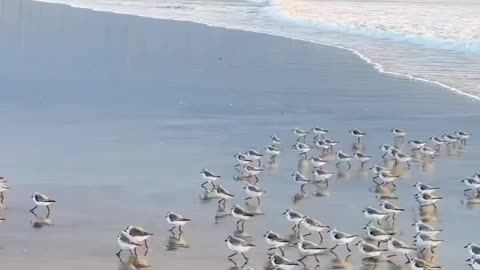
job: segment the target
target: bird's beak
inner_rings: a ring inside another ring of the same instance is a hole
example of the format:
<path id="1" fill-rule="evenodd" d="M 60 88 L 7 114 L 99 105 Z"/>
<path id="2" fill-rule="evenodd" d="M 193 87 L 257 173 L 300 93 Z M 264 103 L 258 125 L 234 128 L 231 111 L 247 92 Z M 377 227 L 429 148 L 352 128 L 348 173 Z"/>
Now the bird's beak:
<path id="1" fill-rule="evenodd" d="M 362 242 L 358 242 L 354 245 L 357 246 Z"/>
<path id="2" fill-rule="evenodd" d="M 415 223 L 414 223 L 410 226 L 415 226 L 417 224 Z"/>
<path id="3" fill-rule="evenodd" d="M 465 246 L 464 247 L 464 248 L 468 248 L 468 245 L 467 245 Z"/>
<path id="4" fill-rule="evenodd" d="M 286 211 L 282 213 L 282 215 L 286 215 L 287 211 Z"/>
<path id="5" fill-rule="evenodd" d="M 367 227 L 362 228 L 365 229 L 367 229 Z"/>

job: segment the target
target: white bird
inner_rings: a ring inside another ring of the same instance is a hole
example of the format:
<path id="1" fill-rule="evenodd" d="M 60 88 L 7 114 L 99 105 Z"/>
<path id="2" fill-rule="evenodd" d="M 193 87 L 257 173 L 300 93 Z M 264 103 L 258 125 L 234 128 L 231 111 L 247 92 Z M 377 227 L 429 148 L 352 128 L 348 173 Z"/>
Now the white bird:
<path id="1" fill-rule="evenodd" d="M 382 255 L 382 252 L 386 252 L 389 250 L 387 249 L 382 249 L 374 245 L 368 243 L 364 240 L 362 239 L 355 245 L 359 247 L 360 254 L 361 253 L 367 257 L 369 258 L 373 258 L 378 257 Z"/>
<path id="2" fill-rule="evenodd" d="M 247 195 L 246 199 L 245 197 L 245 201 L 246 201 L 250 199 L 255 198 L 257 199 L 257 203 L 260 204 L 260 197 L 267 192 L 266 191 L 252 184 L 247 184 L 244 188 L 245 192 Z"/>
<path id="3" fill-rule="evenodd" d="M 270 136 L 271 142 L 273 145 L 277 145 L 278 146 L 281 142 L 280 138 L 274 134 L 273 136 L 272 134 L 271 138 Z"/>
<path id="4" fill-rule="evenodd" d="M 395 151 L 394 156 L 396 165 L 398 165 L 398 163 L 406 163 L 408 166 L 409 169 L 411 167 L 410 162 L 412 160 L 412 156 L 409 155 L 400 151 Z"/>
<path id="5" fill-rule="evenodd" d="M 400 177 L 395 175 L 394 175 L 389 171 L 381 171 L 380 173 L 375 176 L 372 180 L 378 185 L 382 184 L 385 186 L 390 183 L 390 184 L 394 185 L 393 186 L 395 190 L 396 186 L 394 182 L 396 180 Z M 380 184 L 374 180 L 378 178 L 384 183 L 380 183 Z"/>
<path id="6" fill-rule="evenodd" d="M 214 195 L 220 199 L 218 202 L 218 208 L 221 209 L 225 209 L 225 207 L 226 201 L 234 197 L 234 195 L 221 185 L 217 185 L 214 189 Z M 222 205 L 223 207 L 220 206 Z"/>
<path id="7" fill-rule="evenodd" d="M 300 223 L 302 225 L 310 232 L 307 234 L 303 236 L 306 236 L 311 235 L 312 232 L 316 232 L 319 234 L 320 240 L 320 246 L 323 242 L 323 234 L 322 236 L 321 232 L 327 229 L 330 229 L 330 227 L 312 218 L 305 216 L 304 217 Z"/>
<path id="8" fill-rule="evenodd" d="M 251 244 L 240 238 L 239 238 L 232 236 L 228 236 L 226 240 L 224 241 L 226 242 L 229 249 L 236 252 L 228 256 L 229 260 L 231 260 L 231 258 L 239 253 L 243 256 L 245 260 L 245 265 L 249 261 L 248 257 L 244 254 L 254 247 L 256 246 L 252 244 Z"/>
<path id="9" fill-rule="evenodd" d="M 422 183 L 423 182 L 418 182 L 413 186 L 421 193 L 432 193 L 439 189 L 440 188 L 436 187 Z"/>
<path id="10" fill-rule="evenodd" d="M 387 154 L 391 154 L 391 150 L 394 149 L 398 150 L 398 149 L 391 145 L 387 144 L 382 144 L 384 145 L 380 145 L 379 148 L 383 153 L 384 151 L 384 155 L 382 155 L 382 159 L 383 157 L 384 159 Z"/>
<path id="11" fill-rule="evenodd" d="M 302 129 L 298 128 L 295 128 L 291 130 L 293 131 L 293 132 L 297 138 L 297 141 L 299 141 L 302 137 L 305 141 L 306 136 L 308 133 L 308 132 Z"/>
<path id="12" fill-rule="evenodd" d="M 448 134 L 444 134 L 443 136 L 442 134 L 442 138 L 447 144 L 455 146 L 455 143 L 460 139 L 456 137 Z"/>
<path id="13" fill-rule="evenodd" d="M 345 153 L 340 150 L 341 151 L 338 151 L 336 156 L 338 161 L 339 162 L 335 165 L 338 167 L 340 166 L 341 162 L 347 162 L 348 166 L 348 169 L 352 168 L 351 167 L 350 161 L 352 158 L 353 157 Z"/>
<path id="14" fill-rule="evenodd" d="M 329 162 L 321 157 L 313 157 L 313 155 L 310 159 L 310 163 L 312 164 L 313 168 L 319 168 L 323 166 Z"/>
<path id="15" fill-rule="evenodd" d="M 436 246 L 443 242 L 443 240 L 440 240 L 433 237 L 427 234 L 420 233 L 416 233 L 418 234 L 415 236 L 414 244 L 418 247 L 422 247 L 423 249 L 419 252 L 422 253 L 426 248 L 430 248 L 431 253 L 434 253 L 434 250 Z"/>
<path id="16" fill-rule="evenodd" d="M 407 263 L 410 259 L 408 256 L 408 254 L 414 251 L 416 251 L 416 248 L 408 245 L 405 243 L 395 238 L 391 237 L 390 238 L 388 241 L 388 249 L 393 252 L 402 254 L 406 257 L 407 261 Z"/>
<path id="17" fill-rule="evenodd" d="M 43 194 L 36 192 L 31 196 L 31 197 L 35 205 L 36 206 L 31 209 L 30 208 L 30 212 L 34 213 L 35 209 L 39 206 L 44 206 L 47 208 L 48 212 L 49 215 L 50 213 L 50 207 L 49 207 L 51 204 L 56 202 L 56 200 L 51 199 L 47 196 Z"/>
<path id="18" fill-rule="evenodd" d="M 244 171 L 247 177 L 254 177 L 258 183 L 259 180 L 257 175 L 264 171 L 264 169 L 250 164 L 248 164 L 244 166 Z"/>
<path id="19" fill-rule="evenodd" d="M 356 129 L 353 129 L 349 131 L 353 136 L 357 138 L 357 143 L 360 143 L 360 139 L 368 134 L 366 134 L 366 133 L 360 130 Z"/>
<path id="20" fill-rule="evenodd" d="M 284 270 L 290 270 L 298 266 L 299 264 L 295 262 L 293 262 L 282 256 L 281 256 L 274 254 L 269 256 L 270 264 L 271 262 L 272 269 L 277 270 L 279 269 Z"/>
<path id="21" fill-rule="evenodd" d="M 423 154 L 423 157 L 421 158 L 429 157 L 433 160 L 434 159 L 437 152 L 436 150 L 432 148 L 427 146 L 424 146 L 419 149 L 421 154 Z"/>
<path id="22" fill-rule="evenodd" d="M 178 225 L 179 232 L 183 234 L 182 227 L 191 221 L 191 219 L 187 218 L 185 218 L 179 214 L 170 211 L 165 215 L 166 219 L 169 224 L 173 225 L 173 227 L 168 231 L 172 232 Z"/>
<path id="23" fill-rule="evenodd" d="M 8 187 L 6 183 L 8 181 L 2 180 L 0 182 L 0 204 L 3 204 L 4 200 L 4 192 L 9 190 L 11 188 L 9 187 Z M 0 179 L 4 179 L 2 178 L 0 178 Z"/>
<path id="24" fill-rule="evenodd" d="M 367 207 L 361 212 L 363 213 L 365 218 L 372 220 L 376 220 L 379 225 L 380 225 L 380 221 L 389 217 L 389 214 L 381 211 L 377 209 L 371 207 Z"/>
<path id="25" fill-rule="evenodd" d="M 350 243 L 355 240 L 358 236 L 359 235 L 353 235 L 342 232 L 333 227 L 331 227 L 328 232 L 330 233 L 331 238 L 335 244 L 335 246 L 331 248 L 332 252 L 339 244 L 344 244 L 349 252 L 351 252 L 351 250 L 348 245 Z"/>
<path id="26" fill-rule="evenodd" d="M 231 210 L 231 213 L 234 218 L 238 219 L 237 224 L 237 231 L 243 232 L 244 230 L 244 225 L 245 221 L 255 216 L 254 215 L 254 214 L 249 212 L 237 204 L 233 206 Z M 240 222 L 241 224 L 241 230 L 240 227 Z"/>
<path id="27" fill-rule="evenodd" d="M 472 242 L 470 242 L 463 248 L 467 248 L 467 249 L 470 254 L 471 255 L 477 258 L 480 258 L 480 246 Z"/>
<path id="28" fill-rule="evenodd" d="M 330 149 L 331 145 L 324 140 L 318 140 L 314 142 L 314 144 L 318 149 L 322 150 L 322 154 L 324 154 L 324 152 L 328 149 Z"/>
<path id="29" fill-rule="evenodd" d="M 287 239 L 282 237 L 278 234 L 272 231 L 267 231 L 264 236 L 267 244 L 271 246 L 273 246 L 267 250 L 270 251 L 276 249 L 280 250 L 280 251 L 283 257 L 284 256 L 284 252 L 282 248 L 290 244 L 290 241 Z"/>
<path id="30" fill-rule="evenodd" d="M 261 166 L 261 159 L 263 156 L 264 155 L 254 150 L 251 149 L 246 152 L 246 155 L 249 159 L 258 161 L 258 166 Z"/>
<path id="31" fill-rule="evenodd" d="M 313 182 L 314 184 L 321 183 L 326 183 L 326 184 L 327 189 L 329 184 L 328 180 L 334 175 L 334 173 L 328 172 L 322 169 L 315 169 L 312 171 L 313 177 Z"/>
<path id="32" fill-rule="evenodd" d="M 469 264 L 473 270 L 480 270 L 480 259 L 474 256 L 475 257 L 469 258 L 471 259 L 466 260 Z"/>
<path id="33" fill-rule="evenodd" d="M 296 231 L 297 226 L 299 229 L 300 224 L 304 217 L 304 215 L 298 212 L 291 209 L 287 209 L 282 215 L 285 215 L 288 221 L 293 223 L 295 224 L 292 228 L 293 231 Z"/>
<path id="34" fill-rule="evenodd" d="M 409 143 L 413 148 L 415 150 L 421 149 L 420 148 L 425 146 L 428 143 L 426 142 L 425 142 L 417 140 L 410 140 Z"/>
<path id="35" fill-rule="evenodd" d="M 439 150 L 441 146 L 445 144 L 447 142 L 441 138 L 436 136 L 433 136 L 429 138 L 432 143 L 434 144 L 436 149 Z"/>
<path id="36" fill-rule="evenodd" d="M 323 141 L 330 146 L 330 150 L 333 151 L 333 147 L 339 143 L 339 141 L 336 141 L 332 139 L 328 138 L 324 138 L 324 140 Z"/>
<path id="37" fill-rule="evenodd" d="M 328 248 L 322 247 L 319 245 L 310 241 L 303 239 L 303 235 L 300 235 L 300 240 L 297 245 L 300 252 L 303 256 L 298 261 L 302 262 L 303 260 L 309 256 L 314 256 L 316 261 L 319 262 L 319 260 L 317 256 L 329 250 Z"/>
<path id="38" fill-rule="evenodd" d="M 127 235 L 136 243 L 140 243 L 144 242 L 147 249 L 149 248 L 147 243 L 147 239 L 155 234 L 152 234 L 154 233 L 148 231 L 143 228 L 142 227 L 129 225 L 126 230 Z"/>
<path id="39" fill-rule="evenodd" d="M 385 231 L 370 224 L 365 227 L 364 228 L 368 237 L 378 242 L 378 246 L 379 246 L 381 242 L 385 242 L 391 237 L 396 234 L 393 232 L 389 232 Z"/>
<path id="40" fill-rule="evenodd" d="M 271 159 L 273 159 L 281 154 L 282 150 L 278 149 L 275 145 L 270 145 L 265 147 L 265 152 L 266 154 L 271 156 Z"/>
<path id="41" fill-rule="evenodd" d="M 459 139 L 460 137 L 460 142 L 464 144 L 465 144 L 466 140 L 471 137 L 471 135 L 461 130 L 457 130 L 455 133 L 455 137 L 456 135 Z"/>
<path id="42" fill-rule="evenodd" d="M 437 229 L 425 223 L 420 220 L 417 220 L 416 222 L 411 225 L 414 226 L 417 233 L 420 233 L 428 235 L 432 237 L 434 237 L 443 230 L 439 229 Z"/>
<path id="43" fill-rule="evenodd" d="M 479 181 L 474 178 L 466 178 L 461 181 L 461 182 L 465 184 L 465 185 L 470 188 L 464 190 L 464 192 L 475 189 L 477 192 L 478 194 L 480 191 L 480 181 Z"/>
<path id="44" fill-rule="evenodd" d="M 409 259 L 408 264 L 409 264 L 411 269 L 414 270 L 426 270 L 439 269 L 442 267 L 432 265 L 425 261 L 416 257 Z"/>
<path id="45" fill-rule="evenodd" d="M 359 151 L 358 151 L 353 154 L 353 155 L 355 158 L 361 162 L 361 167 L 364 168 L 364 166 L 371 158 L 371 156 L 365 154 Z"/>
<path id="46" fill-rule="evenodd" d="M 375 175 L 379 175 L 378 174 L 385 171 L 386 172 L 392 172 L 389 169 L 383 166 L 377 165 L 373 165 L 370 169 Z"/>
<path id="47" fill-rule="evenodd" d="M 395 139 L 401 139 L 402 143 L 404 140 L 404 136 L 408 133 L 403 130 L 398 128 L 393 128 L 391 131 L 392 135 L 393 133 L 395 137 Z"/>
<path id="48" fill-rule="evenodd" d="M 300 155 L 304 155 L 306 159 L 308 151 L 311 151 L 311 147 L 306 144 L 301 142 L 298 142 L 292 146 L 292 148 L 300 152 Z"/>
<path id="49" fill-rule="evenodd" d="M 429 205 L 433 205 L 436 211 L 437 208 L 435 204 L 435 203 L 444 198 L 436 196 L 429 193 L 418 193 L 413 197 L 421 204 L 421 208 L 422 207 Z"/>
<path id="50" fill-rule="evenodd" d="M 293 176 L 293 179 L 295 183 L 301 184 L 301 192 L 304 193 L 304 186 L 313 182 L 308 178 L 299 172 L 297 171 L 290 176 Z"/>
<path id="51" fill-rule="evenodd" d="M 141 245 L 137 243 L 131 238 L 129 236 L 126 230 L 124 230 L 119 233 L 117 237 L 117 241 L 120 247 L 120 249 L 115 255 L 118 257 L 120 257 L 121 252 L 124 250 L 129 250 L 132 256 L 134 254 L 133 251 L 134 250 Z"/>
<path id="52" fill-rule="evenodd" d="M 329 132 L 328 131 L 328 130 L 323 128 L 315 127 L 311 129 L 313 130 L 312 131 L 315 135 L 315 139 L 318 139 L 316 138 L 321 137 L 323 139 L 324 139 L 324 135 Z"/>
<path id="53" fill-rule="evenodd" d="M 248 156 L 244 154 L 239 152 L 240 153 L 235 154 L 234 156 L 238 162 L 238 164 L 234 166 L 236 167 L 249 164 L 252 162 L 253 162 L 253 160 L 247 157 Z"/>
<path id="54" fill-rule="evenodd" d="M 384 212 L 385 212 L 392 216 L 392 219 L 395 220 L 396 213 L 397 214 L 405 211 L 405 209 L 399 207 L 388 201 L 384 200 L 383 200 L 380 205 L 380 206 Z"/>
<path id="55" fill-rule="evenodd" d="M 220 176 L 215 174 L 204 168 L 205 169 L 202 169 L 200 173 L 205 181 L 201 186 L 206 190 L 207 190 L 205 186 L 206 184 L 211 183 L 214 188 L 215 186 L 214 182 L 221 178 Z"/>

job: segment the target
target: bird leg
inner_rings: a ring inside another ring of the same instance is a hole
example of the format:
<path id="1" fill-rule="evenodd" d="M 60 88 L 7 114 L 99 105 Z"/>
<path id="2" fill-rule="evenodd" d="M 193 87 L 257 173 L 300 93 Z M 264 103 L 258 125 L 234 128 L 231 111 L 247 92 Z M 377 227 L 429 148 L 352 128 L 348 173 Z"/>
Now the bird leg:
<path id="1" fill-rule="evenodd" d="M 228 256 L 228 258 L 232 258 L 234 256 L 238 254 L 238 252 L 236 252 Z"/>
<path id="2" fill-rule="evenodd" d="M 336 165 L 337 169 L 339 167 L 340 163 L 339 161 Z"/>
<path id="3" fill-rule="evenodd" d="M 34 210 L 39 206 L 35 206 L 35 207 L 29 210 L 30 212 L 34 213 Z"/>
<path id="4" fill-rule="evenodd" d="M 48 211 L 48 214 L 50 214 L 50 209 L 48 205 L 46 207 Z"/>
<path id="5" fill-rule="evenodd" d="M 173 233 L 173 231 L 176 227 L 177 226 L 173 226 L 169 231 Z"/>
<path id="6" fill-rule="evenodd" d="M 338 247 L 338 244 L 335 245 L 335 246 L 330 249 L 330 251 L 332 251 Z"/>
<path id="7" fill-rule="evenodd" d="M 122 251 L 122 249 L 120 249 L 115 255 L 120 258 L 120 255 Z"/>
<path id="8" fill-rule="evenodd" d="M 323 236 L 320 231 L 318 232 L 320 237 L 320 241 L 319 245 L 321 245 L 322 244 L 324 239 L 323 240 Z"/>
<path id="9" fill-rule="evenodd" d="M 280 247 L 277 248 L 280 250 L 280 251 L 283 257 L 285 254 L 282 248 Z"/>
<path id="10" fill-rule="evenodd" d="M 348 170 L 352 167 L 350 162 L 348 160 L 347 162 L 348 166 Z"/>
<path id="11" fill-rule="evenodd" d="M 260 197 L 257 197 L 257 205 L 260 205 L 261 202 Z"/>
<path id="12" fill-rule="evenodd" d="M 145 248 L 148 249 L 149 249 L 147 242 L 147 240 L 146 238 L 144 242 L 145 244 Z"/>
<path id="13" fill-rule="evenodd" d="M 249 260 L 247 256 L 246 258 L 246 256 L 242 251 L 241 254 L 247 263 Z"/>
<path id="14" fill-rule="evenodd" d="M 346 247 L 349 252 L 351 252 L 351 248 L 350 250 L 348 243 L 346 243 Z"/>
<path id="15" fill-rule="evenodd" d="M 205 189 L 206 192 L 208 192 L 207 188 L 204 186 L 209 182 L 207 181 L 203 183 L 202 182 L 201 187 Z"/>

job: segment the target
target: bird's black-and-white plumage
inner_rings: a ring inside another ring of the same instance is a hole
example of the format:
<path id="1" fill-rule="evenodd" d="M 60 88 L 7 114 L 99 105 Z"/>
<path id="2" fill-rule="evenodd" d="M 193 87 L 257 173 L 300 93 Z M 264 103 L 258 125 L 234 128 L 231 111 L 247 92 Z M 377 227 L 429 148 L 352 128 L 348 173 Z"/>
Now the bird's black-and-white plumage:
<path id="1" fill-rule="evenodd" d="M 436 238 L 431 236 L 427 234 L 421 233 L 417 233 L 415 237 L 414 238 L 414 244 L 418 247 L 426 248 L 430 248 L 433 254 L 433 248 L 443 242 L 443 240 L 436 239 Z"/>
<path id="2" fill-rule="evenodd" d="M 473 256 L 477 258 L 480 258 L 480 245 L 475 244 L 474 242 L 470 242 L 463 248 L 466 248 L 471 256 Z"/>
<path id="3" fill-rule="evenodd" d="M 178 226 L 180 234 L 181 232 L 182 234 L 182 227 L 188 223 L 191 222 L 191 219 L 183 217 L 183 216 L 174 212 L 170 211 L 168 211 L 165 217 L 168 223 L 174 226 L 174 227 L 169 230 L 172 231 Z"/>
<path id="4" fill-rule="evenodd" d="M 377 175 L 382 172 L 387 171 L 385 172 L 390 172 L 390 170 L 386 167 L 378 165 L 374 165 L 369 169 L 376 175 Z"/>
<path id="5" fill-rule="evenodd" d="M 272 267 L 272 269 L 279 270 L 290 270 L 298 266 L 299 265 L 297 262 L 293 262 L 290 260 L 284 257 L 279 255 L 274 254 L 269 256 L 270 263 Z"/>
<path id="6" fill-rule="evenodd" d="M 147 239 L 154 235 L 152 232 L 150 232 L 143 228 L 138 226 L 129 225 L 126 229 L 126 232 L 129 237 L 136 243 L 140 243 L 145 242 L 146 247 L 148 248 L 147 241 Z"/>
<path id="7" fill-rule="evenodd" d="M 225 207 L 226 201 L 234 197 L 234 195 L 221 185 L 217 185 L 213 190 L 214 190 L 214 195 L 221 199 L 218 201 L 218 205 L 219 209 L 225 209 Z M 222 204 L 222 208 L 221 206 Z"/>
<path id="8" fill-rule="evenodd" d="M 360 137 L 361 138 L 367 135 L 366 133 L 358 129 L 353 129 L 348 132 L 355 137 L 357 137 L 357 140 L 360 141 Z"/>
<path id="9" fill-rule="evenodd" d="M 259 197 L 266 193 L 266 191 L 262 189 L 255 185 L 251 184 L 247 184 L 244 188 L 247 195 L 247 196 L 254 197 Z"/>
<path id="10" fill-rule="evenodd" d="M 442 139 L 448 144 L 455 144 L 459 139 L 459 138 L 449 134 L 444 134 L 443 136 L 442 134 Z"/>
<path id="11" fill-rule="evenodd" d="M 370 224 L 363 228 L 366 230 L 366 234 L 369 238 L 374 240 L 378 242 L 385 242 L 392 236 L 396 234 L 393 232 L 388 232 L 384 230 Z"/>
<path id="12" fill-rule="evenodd" d="M 428 142 L 424 142 L 419 140 L 411 140 L 408 142 L 414 149 L 418 149 L 425 146 L 427 143 Z"/>
<path id="13" fill-rule="evenodd" d="M 471 258 L 466 260 L 473 270 L 480 270 L 480 258 L 474 256 Z"/>
<path id="14" fill-rule="evenodd" d="M 296 150 L 301 154 L 306 155 L 310 150 L 311 152 L 311 147 L 306 144 L 301 142 L 298 142 L 291 147 Z"/>
<path id="15" fill-rule="evenodd" d="M 256 246 L 244 240 L 243 239 L 232 236 L 228 236 L 226 240 L 224 241 L 226 242 L 229 249 L 235 252 L 235 253 L 227 257 L 231 258 L 239 253 L 243 255 L 244 259 L 248 262 L 248 258 L 246 257 L 244 253 L 248 252 L 251 249 L 255 247 Z"/>
<path id="16" fill-rule="evenodd" d="M 236 159 L 238 163 L 237 167 L 243 165 L 249 164 L 254 161 L 248 157 L 248 156 L 244 154 L 239 152 L 240 153 L 235 154 L 234 156 Z"/>
<path id="17" fill-rule="evenodd" d="M 410 163 L 409 163 L 413 158 L 413 157 L 407 154 L 400 151 L 395 151 L 394 157 L 398 164 L 399 163 L 407 163 L 407 164 L 410 168 Z"/>
<path id="18" fill-rule="evenodd" d="M 418 182 L 413 186 L 419 191 L 417 192 L 424 193 L 432 193 L 440 189 L 437 187 L 436 187 L 422 183 L 423 182 Z"/>
<path id="19" fill-rule="evenodd" d="M 309 235 L 313 232 L 315 232 L 319 234 L 320 238 L 320 246 L 323 242 L 323 235 L 320 233 L 326 230 L 330 229 L 330 227 L 326 225 L 319 221 L 305 215 L 300 224 L 304 226 L 309 232 L 308 236 Z"/>
<path id="20" fill-rule="evenodd" d="M 411 269 L 414 270 L 426 270 L 439 269 L 442 267 L 438 266 L 432 265 L 425 261 L 416 257 L 409 259 L 408 264 L 409 264 Z"/>
<path id="21" fill-rule="evenodd" d="M 336 244 L 331 250 L 335 249 L 339 244 L 344 244 L 349 252 L 351 252 L 351 250 L 348 245 L 350 243 L 355 240 L 358 236 L 359 235 L 353 235 L 345 233 L 346 232 L 338 231 L 335 227 L 331 227 L 327 232 L 330 234 L 332 241 Z"/>
<path id="22" fill-rule="evenodd" d="M 420 220 L 418 220 L 411 225 L 414 226 L 417 233 L 420 233 L 428 235 L 432 237 L 434 237 L 443 230 L 439 229 L 437 229 L 425 223 Z"/>
<path id="23" fill-rule="evenodd" d="M 302 129 L 298 128 L 294 128 L 293 130 L 292 128 L 292 131 L 295 135 L 297 138 L 298 141 L 301 138 L 305 138 L 308 133 L 308 132 Z"/>
<path id="24" fill-rule="evenodd" d="M 301 191 L 304 192 L 304 186 L 308 184 L 312 183 L 312 180 L 311 180 L 299 172 L 297 171 L 292 174 L 294 182 L 300 184 L 301 186 Z"/>
<path id="25" fill-rule="evenodd" d="M 276 146 L 280 145 L 281 141 L 279 137 L 278 136 L 274 134 L 273 136 L 272 134 L 271 138 L 270 136 L 271 142 L 273 145 L 278 145 Z"/>
<path id="26" fill-rule="evenodd" d="M 423 206 L 432 205 L 436 208 L 435 203 L 443 198 L 432 194 L 430 193 L 418 193 L 414 195 L 415 199 Z"/>
<path id="27" fill-rule="evenodd" d="M 320 169 L 315 169 L 312 171 L 313 177 L 313 183 L 317 184 L 318 183 L 326 183 L 328 188 L 328 181 L 334 174 L 335 173 L 324 171 L 326 170 Z"/>
<path id="28" fill-rule="evenodd" d="M 120 250 L 116 253 L 117 256 L 121 256 L 120 255 L 123 250 L 129 250 L 131 254 L 133 254 L 133 250 L 141 245 L 133 240 L 129 235 L 127 231 L 128 230 L 123 230 L 118 234 L 117 239 L 118 245 L 120 246 Z"/>
<path id="29" fill-rule="evenodd" d="M 313 157 L 313 155 L 310 159 L 310 163 L 311 163 L 313 168 L 319 168 L 327 164 L 328 162 L 328 161 L 321 157 Z"/>
<path id="30" fill-rule="evenodd" d="M 462 180 L 460 181 L 463 183 L 469 188 L 464 190 L 466 193 L 466 191 L 474 189 L 475 190 L 480 191 L 480 181 L 472 177 L 469 177 Z"/>
<path id="31" fill-rule="evenodd" d="M 301 258 L 300 261 L 304 259 L 305 257 L 318 255 L 325 252 L 329 250 L 329 249 L 325 247 L 321 247 L 321 246 L 311 241 L 307 240 L 305 240 L 300 234 L 300 240 L 297 244 L 297 246 L 300 252 L 300 253 L 305 256 Z"/>
<path id="32" fill-rule="evenodd" d="M 254 217 L 254 214 L 249 212 L 248 211 L 237 204 L 236 204 L 232 207 L 231 212 L 232 216 L 235 218 L 242 220 L 246 220 L 251 218 Z"/>
<path id="33" fill-rule="evenodd" d="M 390 214 L 394 219 L 395 217 L 396 213 L 397 214 L 405 211 L 405 209 L 401 208 L 390 202 L 385 200 L 383 200 L 380 204 L 381 209 L 386 213 Z"/>
<path id="34" fill-rule="evenodd" d="M 428 139 L 435 145 L 436 149 L 438 149 L 447 142 L 441 138 L 437 136 L 433 136 Z"/>
<path id="35" fill-rule="evenodd" d="M 369 258 L 372 258 L 381 256 L 383 252 L 387 252 L 389 250 L 387 249 L 380 248 L 376 246 L 366 242 L 366 241 L 362 239 L 356 244 L 359 248 L 360 253 L 364 255 Z"/>
<path id="36" fill-rule="evenodd" d="M 215 174 L 205 168 L 201 170 L 201 174 L 204 179 L 209 182 L 213 182 L 221 178 L 220 176 Z"/>
<path id="37" fill-rule="evenodd" d="M 39 206 L 45 206 L 47 209 L 49 214 L 50 212 L 50 207 L 49 207 L 51 204 L 56 202 L 57 201 L 48 197 L 48 196 L 38 192 L 34 192 L 31 197 L 35 205 L 35 207 L 31 209 L 30 208 L 30 212 L 34 213 L 35 209 Z"/>
<path id="38" fill-rule="evenodd" d="M 397 138 L 400 137 L 404 137 L 407 133 L 407 132 L 401 129 L 397 128 L 392 128 L 390 132 Z"/>
<path id="39" fill-rule="evenodd" d="M 356 159 L 360 161 L 361 163 L 361 167 L 363 168 L 366 163 L 371 159 L 371 156 L 365 154 L 359 151 L 356 151 L 353 155 L 355 158 Z"/>
<path id="40" fill-rule="evenodd" d="M 321 151 L 325 151 L 325 150 L 330 148 L 332 146 L 329 144 L 324 140 L 316 140 L 314 143 L 314 144 L 317 148 L 323 150 Z"/>
<path id="41" fill-rule="evenodd" d="M 363 213 L 365 218 L 373 220 L 378 220 L 376 221 L 382 220 L 388 218 L 389 214 L 381 211 L 372 207 L 367 207 L 361 212 Z"/>
<path id="42" fill-rule="evenodd" d="M 246 152 L 247 157 L 248 157 L 253 160 L 258 160 L 262 158 L 263 156 L 264 155 L 255 150 L 251 149 Z"/>
<path id="43" fill-rule="evenodd" d="M 347 162 L 349 170 L 351 167 L 350 161 L 353 157 L 352 156 L 347 154 L 340 150 L 339 150 L 336 155 L 338 162 L 336 165 L 338 167 L 340 166 L 341 162 Z"/>
<path id="44" fill-rule="evenodd" d="M 389 171 L 382 171 L 376 175 L 373 179 L 373 180 L 377 179 L 377 178 L 381 180 L 384 185 L 390 183 L 395 187 L 394 181 L 398 179 L 399 177 L 400 176 L 393 175 L 393 173 Z"/>
<path id="45" fill-rule="evenodd" d="M 268 155 L 273 156 L 277 156 L 281 154 L 282 150 L 278 149 L 275 145 L 270 145 L 265 147 L 265 153 Z"/>
<path id="46" fill-rule="evenodd" d="M 281 251 L 282 257 L 284 254 L 284 252 L 282 248 L 290 244 L 290 241 L 287 239 L 282 237 L 278 234 L 272 231 L 269 231 L 265 233 L 264 237 L 268 245 L 272 246 L 269 250 L 269 251 L 272 250 L 277 249 Z"/>
<path id="47" fill-rule="evenodd" d="M 391 237 L 388 240 L 388 249 L 393 252 L 402 254 L 409 260 L 408 254 L 412 252 L 416 251 L 416 247 L 410 246 L 398 239 Z"/>
<path id="48" fill-rule="evenodd" d="M 423 158 L 427 157 L 427 156 L 431 158 L 432 159 L 434 159 L 437 152 L 436 150 L 432 148 L 427 146 L 424 146 L 419 148 L 420 152 L 423 156 Z"/>
<path id="49" fill-rule="evenodd" d="M 247 176 L 256 176 L 262 172 L 264 171 L 264 169 L 250 164 L 248 164 L 244 166 L 244 172 L 245 172 Z"/>
<path id="50" fill-rule="evenodd" d="M 456 137 L 460 138 L 460 141 L 463 143 L 469 138 L 472 136 L 468 133 L 461 130 L 458 130 L 454 133 Z"/>

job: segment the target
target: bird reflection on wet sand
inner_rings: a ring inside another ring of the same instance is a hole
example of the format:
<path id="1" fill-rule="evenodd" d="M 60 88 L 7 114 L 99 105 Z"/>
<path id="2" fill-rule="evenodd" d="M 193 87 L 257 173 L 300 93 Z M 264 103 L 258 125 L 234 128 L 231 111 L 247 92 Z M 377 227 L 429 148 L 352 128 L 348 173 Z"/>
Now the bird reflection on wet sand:
<path id="1" fill-rule="evenodd" d="M 188 242 L 182 237 L 182 233 L 177 233 L 179 234 L 172 233 L 172 235 L 168 237 L 167 241 L 166 246 L 165 245 L 166 250 L 171 251 L 177 250 L 183 248 L 189 248 L 190 246 Z"/>
<path id="2" fill-rule="evenodd" d="M 151 266 L 147 260 L 146 256 L 148 252 L 148 250 L 147 249 L 144 256 L 129 256 L 128 260 L 124 261 L 121 257 L 117 257 L 119 258 L 118 270 L 133 270 L 147 268 L 151 267 Z"/>
<path id="3" fill-rule="evenodd" d="M 44 217 L 39 217 L 36 213 L 32 213 L 34 216 L 36 220 L 35 221 L 31 221 L 32 227 L 36 229 L 41 229 L 45 227 L 53 227 L 55 226 L 51 219 L 50 218 L 50 213 L 49 213 Z"/>

